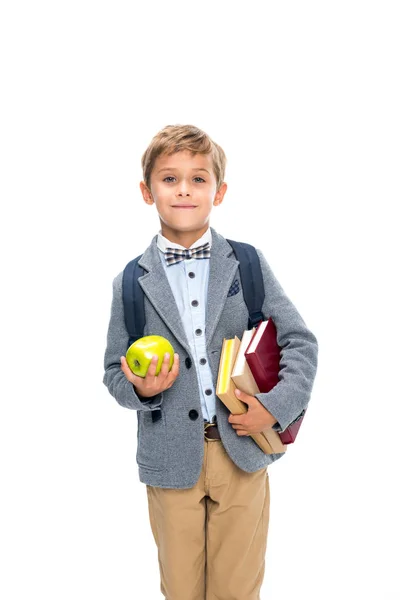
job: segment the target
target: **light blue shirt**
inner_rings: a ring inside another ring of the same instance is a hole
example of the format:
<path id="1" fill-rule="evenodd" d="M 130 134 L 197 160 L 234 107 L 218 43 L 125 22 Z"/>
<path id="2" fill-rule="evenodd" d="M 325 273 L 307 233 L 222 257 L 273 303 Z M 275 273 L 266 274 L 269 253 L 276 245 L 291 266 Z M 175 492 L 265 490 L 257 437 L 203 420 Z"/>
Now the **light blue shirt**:
<path id="1" fill-rule="evenodd" d="M 157 245 L 161 256 L 161 260 L 179 311 L 184 328 L 189 344 L 192 356 L 192 366 L 196 368 L 203 418 L 210 422 L 216 413 L 215 407 L 216 401 L 215 391 L 212 380 L 212 374 L 206 352 L 205 327 L 206 307 L 210 259 L 186 259 L 168 266 L 163 255 L 167 247 L 184 249 L 184 247 L 165 238 L 160 231 L 157 238 Z M 192 244 L 190 248 L 196 247 L 209 242 L 212 246 L 212 237 L 210 227 L 201 238 Z"/>

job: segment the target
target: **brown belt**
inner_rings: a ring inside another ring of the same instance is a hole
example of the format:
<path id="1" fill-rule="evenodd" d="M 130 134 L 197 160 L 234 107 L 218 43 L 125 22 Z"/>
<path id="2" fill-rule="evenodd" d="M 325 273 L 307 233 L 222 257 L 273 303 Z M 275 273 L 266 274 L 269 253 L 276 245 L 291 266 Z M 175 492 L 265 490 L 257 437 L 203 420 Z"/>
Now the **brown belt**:
<path id="1" fill-rule="evenodd" d="M 220 435 L 218 430 L 218 426 L 216 422 L 210 422 L 204 421 L 204 437 L 206 441 L 221 440 Z"/>

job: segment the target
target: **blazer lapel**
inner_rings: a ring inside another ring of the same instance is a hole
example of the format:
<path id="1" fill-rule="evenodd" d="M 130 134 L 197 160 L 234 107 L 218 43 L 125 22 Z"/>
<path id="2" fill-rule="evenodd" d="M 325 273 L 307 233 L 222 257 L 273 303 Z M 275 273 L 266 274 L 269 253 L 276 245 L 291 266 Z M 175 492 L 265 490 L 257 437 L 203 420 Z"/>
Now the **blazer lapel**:
<path id="1" fill-rule="evenodd" d="M 138 279 L 143 291 L 155 309 L 176 338 L 187 351 L 191 355 L 190 348 L 183 325 L 169 282 L 162 265 L 157 244 L 157 236 L 155 236 L 152 241 L 151 245 L 147 248 L 138 264 L 149 271 Z"/>
<path id="2" fill-rule="evenodd" d="M 206 316 L 206 346 L 209 347 L 218 322 L 227 298 L 227 295 L 239 263 L 236 259 L 232 248 L 228 242 L 211 227 L 212 239 L 212 243 L 210 259 L 210 265 L 208 289 L 208 296 Z"/>

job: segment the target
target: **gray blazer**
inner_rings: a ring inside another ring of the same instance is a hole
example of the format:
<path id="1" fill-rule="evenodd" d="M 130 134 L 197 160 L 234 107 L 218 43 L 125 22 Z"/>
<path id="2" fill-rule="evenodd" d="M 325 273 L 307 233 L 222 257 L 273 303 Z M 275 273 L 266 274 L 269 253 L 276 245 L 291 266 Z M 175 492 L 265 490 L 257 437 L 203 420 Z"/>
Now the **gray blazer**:
<path id="1" fill-rule="evenodd" d="M 120 367 L 120 357 L 126 353 L 129 336 L 124 321 L 122 294 L 122 272 L 113 280 L 113 297 L 104 363 L 105 372 L 103 381 L 110 393 L 122 407 L 137 410 L 137 461 L 140 481 L 148 485 L 169 488 L 192 488 L 198 480 L 202 466 L 204 447 L 204 428 L 197 377 L 189 345 L 172 291 L 162 265 L 157 246 L 157 235 L 156 235 L 138 263 L 149 272 L 138 279 L 144 292 L 146 324 L 143 335 L 158 334 L 169 339 L 180 358 L 180 372 L 172 387 L 146 402 L 139 399 L 132 384 L 127 380 Z M 263 308 L 265 318 L 272 317 L 276 326 L 278 343 L 281 348 L 280 381 L 270 392 L 257 394 L 257 398 L 274 415 L 282 429 L 286 428 L 308 404 L 316 374 L 318 347 L 316 338 L 311 332 L 275 277 L 261 252 L 258 249 L 264 279 L 265 297 Z M 228 296 L 228 291 L 235 278 L 240 280 L 237 261 L 227 240 L 211 227 L 212 239 L 205 332 L 207 354 L 216 387 L 221 348 L 224 338 L 241 337 L 248 324 L 248 313 L 241 288 L 237 294 Z M 266 455 L 249 436 L 239 436 L 228 421 L 230 413 L 223 403 L 216 398 L 216 411 L 222 443 L 234 463 L 245 472 L 253 472 L 265 467 L 283 455 L 279 454 Z M 161 409 L 161 418 L 153 423 L 151 411 L 157 408 Z"/>

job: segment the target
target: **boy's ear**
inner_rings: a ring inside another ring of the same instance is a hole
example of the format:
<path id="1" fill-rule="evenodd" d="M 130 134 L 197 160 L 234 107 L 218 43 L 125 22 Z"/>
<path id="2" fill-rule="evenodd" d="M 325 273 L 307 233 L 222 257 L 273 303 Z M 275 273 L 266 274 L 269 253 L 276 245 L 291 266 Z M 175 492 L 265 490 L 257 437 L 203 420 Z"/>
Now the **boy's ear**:
<path id="1" fill-rule="evenodd" d="M 213 203 L 214 206 L 217 206 L 222 203 L 223 199 L 227 189 L 227 184 L 224 182 L 223 182 L 220 187 L 215 196 Z"/>
<path id="2" fill-rule="evenodd" d="M 144 201 L 149 205 L 152 205 L 154 202 L 150 191 L 146 184 L 142 181 L 140 183 L 140 187 L 143 197 Z"/>

